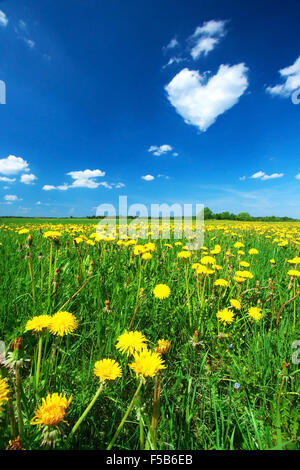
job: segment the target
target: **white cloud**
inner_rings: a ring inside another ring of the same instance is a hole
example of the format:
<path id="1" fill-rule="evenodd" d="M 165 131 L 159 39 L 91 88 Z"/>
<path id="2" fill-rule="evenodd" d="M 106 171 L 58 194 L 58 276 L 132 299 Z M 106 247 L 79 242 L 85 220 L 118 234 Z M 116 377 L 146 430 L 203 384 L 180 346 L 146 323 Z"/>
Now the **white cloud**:
<path id="1" fill-rule="evenodd" d="M 5 195 L 4 198 L 6 201 L 11 202 L 17 201 L 21 201 L 23 199 L 19 199 L 16 195 Z"/>
<path id="2" fill-rule="evenodd" d="M 266 174 L 262 171 L 259 171 L 255 173 L 250 177 L 254 179 L 259 179 L 265 175 Z"/>
<path id="3" fill-rule="evenodd" d="M 283 82 L 272 87 L 267 87 L 266 90 L 269 94 L 274 95 L 278 95 L 284 97 L 289 97 L 293 91 L 297 90 L 300 86 L 300 55 L 296 60 L 293 65 L 279 70 L 279 74 L 281 75 Z"/>
<path id="4" fill-rule="evenodd" d="M 259 171 L 255 173 L 249 178 L 255 179 L 259 179 L 263 181 L 273 179 L 281 178 L 285 175 L 282 173 L 274 173 L 269 175 L 262 171 Z"/>
<path id="5" fill-rule="evenodd" d="M 30 49 L 33 49 L 35 46 L 35 41 L 32 40 L 28 38 L 24 38 L 24 41 Z"/>
<path id="6" fill-rule="evenodd" d="M 169 176 L 161 174 L 158 174 L 157 177 L 160 178 L 169 179 Z"/>
<path id="7" fill-rule="evenodd" d="M 94 170 L 91 170 L 87 169 L 83 171 L 72 171 L 66 174 L 69 175 L 74 180 L 71 186 L 72 187 L 85 187 L 93 189 L 94 188 L 96 188 L 101 184 L 95 180 L 96 177 L 101 177 L 105 176 L 105 172 L 98 169 Z"/>
<path id="8" fill-rule="evenodd" d="M 41 201 L 37 201 L 36 204 L 37 205 L 41 205 Z"/>
<path id="9" fill-rule="evenodd" d="M 281 178 L 285 175 L 282 173 L 274 173 L 270 175 L 265 174 L 261 179 L 264 180 L 274 179 Z"/>
<path id="10" fill-rule="evenodd" d="M 193 59 L 197 59 L 202 53 L 206 56 L 209 52 L 213 50 L 216 45 L 219 41 L 219 38 L 205 37 L 200 39 L 199 39 L 194 47 L 192 48 L 191 53 Z"/>
<path id="11" fill-rule="evenodd" d="M 177 63 L 176 64 L 181 62 L 186 59 L 178 57 L 171 57 L 167 63 L 162 67 L 164 69 L 169 66 L 173 64 L 173 63 Z"/>
<path id="12" fill-rule="evenodd" d="M 300 173 L 299 173 L 294 177 L 298 180 L 300 180 Z"/>
<path id="13" fill-rule="evenodd" d="M 6 158 L 2 159 L 0 159 L 0 174 L 9 175 L 13 175 L 18 173 L 22 171 L 29 171 L 29 166 L 27 161 L 23 160 L 23 158 L 14 156 L 15 155 L 10 155 Z"/>
<path id="14" fill-rule="evenodd" d="M 107 189 L 112 189 L 112 185 L 107 182 L 102 182 L 98 184 L 106 188 Z"/>
<path id="15" fill-rule="evenodd" d="M 195 37 L 202 35 L 204 35 L 211 36 L 224 34 L 224 30 L 226 22 L 227 21 L 219 20 L 209 20 L 211 21 L 204 22 L 202 26 L 201 27 L 197 27 L 193 35 Z"/>
<path id="16" fill-rule="evenodd" d="M 246 180 L 246 176 L 243 176 L 239 177 L 239 180 L 242 181 Z"/>
<path id="17" fill-rule="evenodd" d="M 8 23 L 8 19 L 6 15 L 3 11 L 0 10 L 0 26 L 6 27 Z"/>
<path id="18" fill-rule="evenodd" d="M 33 180 L 34 181 L 38 178 L 33 174 L 25 174 L 21 175 L 21 177 L 20 181 L 23 183 L 28 185 L 29 184 L 33 184 Z"/>
<path id="19" fill-rule="evenodd" d="M 18 23 L 18 26 L 17 31 L 18 29 L 18 28 L 23 31 L 26 32 L 27 32 L 27 26 L 26 22 L 21 19 L 20 19 Z"/>
<path id="20" fill-rule="evenodd" d="M 176 110 L 183 118 L 186 123 L 197 126 L 199 130 L 205 131 L 215 122 L 217 117 L 236 104 L 247 88 L 248 84 L 247 73 L 248 69 L 243 62 L 234 66 L 224 65 L 220 65 L 218 73 L 207 80 L 206 74 L 200 75 L 198 71 L 194 71 L 187 68 L 180 71 L 165 88 L 167 92 L 169 100 Z"/>
<path id="21" fill-rule="evenodd" d="M 16 180 L 15 178 L 1 177 L 0 178 L 0 182 L 10 182 L 8 183 L 12 182 L 15 182 Z"/>
<path id="22" fill-rule="evenodd" d="M 172 151 L 173 149 L 170 145 L 166 144 L 159 146 L 150 146 L 148 150 L 148 152 L 154 153 L 153 154 L 153 155 L 158 156 L 165 154 L 168 152 Z"/>
<path id="23" fill-rule="evenodd" d="M 173 40 L 172 38 L 166 47 L 165 45 L 165 49 L 172 49 L 179 45 L 179 44 L 176 38 L 173 38 Z"/>
<path id="24" fill-rule="evenodd" d="M 97 169 L 95 170 L 91 170 L 87 169 L 82 171 L 72 171 L 66 174 L 73 179 L 72 184 L 65 183 L 61 185 L 56 186 L 52 185 L 45 185 L 42 189 L 47 191 L 54 190 L 58 190 L 65 191 L 71 188 L 75 188 L 77 187 L 94 189 L 102 186 L 108 189 L 112 189 L 114 185 L 117 188 L 121 188 L 125 186 L 122 182 L 117 183 L 99 182 L 94 178 L 102 177 L 105 176 L 105 172 L 101 170 Z"/>
<path id="25" fill-rule="evenodd" d="M 190 38 L 192 42 L 193 46 L 190 53 L 194 60 L 198 59 L 202 54 L 206 56 L 210 51 L 212 51 L 219 42 L 221 37 L 225 35 L 225 27 L 226 21 L 220 20 L 209 20 L 211 21 L 204 22 L 202 26 L 196 28 L 195 32 Z"/>
<path id="26" fill-rule="evenodd" d="M 140 177 L 146 181 L 150 181 L 154 180 L 154 176 L 147 174 L 149 175 L 147 175 Z"/>

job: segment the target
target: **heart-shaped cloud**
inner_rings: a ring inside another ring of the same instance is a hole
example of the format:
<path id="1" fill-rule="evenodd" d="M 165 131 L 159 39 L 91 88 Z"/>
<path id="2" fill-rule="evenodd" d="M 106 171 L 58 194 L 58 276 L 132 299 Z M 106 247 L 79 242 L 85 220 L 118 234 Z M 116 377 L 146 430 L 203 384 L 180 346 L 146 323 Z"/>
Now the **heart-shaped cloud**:
<path id="1" fill-rule="evenodd" d="M 248 69 L 243 62 L 242 63 L 232 66 L 222 64 L 219 68 L 218 72 L 207 80 L 207 73 L 200 75 L 198 71 L 190 70 L 186 67 L 178 73 L 165 88 L 168 95 L 168 99 L 175 108 L 178 114 L 182 116 L 186 123 L 197 126 L 201 131 L 205 131 L 215 122 L 217 117 L 236 104 L 247 88 L 248 84 L 247 73 Z"/>

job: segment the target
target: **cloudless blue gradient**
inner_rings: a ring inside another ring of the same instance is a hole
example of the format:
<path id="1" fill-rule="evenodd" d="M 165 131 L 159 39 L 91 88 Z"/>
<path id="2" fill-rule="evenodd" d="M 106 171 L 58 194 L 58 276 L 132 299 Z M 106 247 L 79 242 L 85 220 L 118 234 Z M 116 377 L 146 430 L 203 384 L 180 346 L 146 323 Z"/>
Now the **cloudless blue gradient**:
<path id="1" fill-rule="evenodd" d="M 30 171 L 1 176 L 17 180 L 12 182 L 0 181 L 0 215 L 49 216 L 87 216 L 95 213 L 95 207 L 104 202 L 117 203 L 119 195 L 127 195 L 129 203 L 202 203 L 215 211 L 248 212 L 254 216 L 274 215 L 300 218 L 300 106 L 292 103 L 291 97 L 270 95 L 265 88 L 282 83 L 279 70 L 292 65 L 300 55 L 300 2 L 292 1 L 180 0 L 60 0 L 0 1 L 0 9 L 9 21 L 5 26 L 0 22 L 0 79 L 6 83 L 6 104 L 0 104 L 0 160 L 12 155 L 27 161 Z M 205 131 L 186 123 L 169 101 L 165 87 L 183 68 L 214 76 L 222 63 L 232 66 L 243 62 L 247 68 L 248 88 L 232 107 L 220 115 Z M 212 51 L 195 60 L 189 55 L 190 39 L 197 27 L 210 20 L 226 20 L 226 33 Z M 81 186 L 46 191 L 43 186 L 71 185 L 74 179 L 66 173 L 87 170 L 102 170 L 106 175 L 94 179 L 105 184 L 94 188 Z M 148 151 L 150 146 L 170 145 L 173 149 L 157 156 Z M 30 185 L 20 182 L 21 174 L 34 174 L 37 178 Z M 267 179 L 250 177 L 260 171 L 267 175 L 279 174 L 284 176 Z M 166 66 L 170 58 L 177 56 L 183 61 Z M 179 44 L 173 48 L 166 47 L 174 37 Z M 7 195 L 17 196 L 14 200 L 6 199 Z M 149 174 L 155 179 L 142 179 Z"/>

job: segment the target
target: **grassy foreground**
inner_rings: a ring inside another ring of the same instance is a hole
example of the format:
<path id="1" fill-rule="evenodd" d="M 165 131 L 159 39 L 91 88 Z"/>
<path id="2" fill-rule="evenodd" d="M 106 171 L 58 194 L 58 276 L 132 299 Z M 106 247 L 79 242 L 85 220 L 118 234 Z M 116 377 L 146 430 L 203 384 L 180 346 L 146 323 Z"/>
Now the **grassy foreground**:
<path id="1" fill-rule="evenodd" d="M 61 449 L 157 449 L 161 450 L 204 449 L 295 449 L 299 444 L 299 355 L 292 344 L 299 339 L 300 249 L 300 223 L 206 223 L 204 245 L 200 251 L 187 251 L 184 241 L 174 240 L 172 233 L 169 240 L 151 240 L 151 230 L 147 227 L 145 239 L 114 240 L 111 233 L 97 235 L 95 221 L 36 221 L 4 220 L 0 221 L 0 268 L 1 284 L 0 307 L 0 380 L 0 447 L 34 449 L 54 447 Z M 141 332 L 147 340 L 148 349 L 154 354 L 143 362 L 137 345 L 136 354 L 124 354 L 116 347 L 119 337 L 126 331 Z M 40 331 L 30 328 L 29 319 L 43 315 L 53 316 L 61 311 L 73 314 L 58 332 L 53 319 Z M 120 366 L 122 375 L 108 378 L 95 374 L 95 362 L 111 358 Z M 44 398 L 54 393 L 61 394 L 49 409 Z M 159 359 L 165 368 L 157 367 Z M 163 339 L 171 343 L 159 343 Z"/>

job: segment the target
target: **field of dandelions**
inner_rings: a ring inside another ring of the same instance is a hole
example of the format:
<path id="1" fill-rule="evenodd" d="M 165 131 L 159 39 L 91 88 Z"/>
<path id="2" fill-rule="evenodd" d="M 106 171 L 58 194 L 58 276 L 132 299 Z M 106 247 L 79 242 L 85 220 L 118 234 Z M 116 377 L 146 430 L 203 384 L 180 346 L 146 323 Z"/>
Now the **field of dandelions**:
<path id="1" fill-rule="evenodd" d="M 300 223 L 266 223 L 210 222 L 205 224 L 204 246 L 199 251 L 188 251 L 185 240 L 175 241 L 171 230 L 170 239 L 151 240 L 151 231 L 147 226 L 146 239 L 137 237 L 119 240 L 108 232 L 98 235 L 95 222 L 86 220 L 40 221 L 1 219 L 0 227 L 0 449 L 24 449 L 205 450 L 299 449 L 299 357 L 294 342 L 299 340 L 300 258 Z"/>

